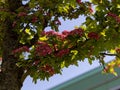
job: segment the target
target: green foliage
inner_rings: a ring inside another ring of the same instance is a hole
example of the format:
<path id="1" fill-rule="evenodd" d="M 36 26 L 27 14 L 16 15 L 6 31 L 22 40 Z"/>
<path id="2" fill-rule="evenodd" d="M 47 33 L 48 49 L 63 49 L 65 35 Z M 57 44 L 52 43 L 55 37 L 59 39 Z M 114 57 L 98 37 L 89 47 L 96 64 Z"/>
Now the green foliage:
<path id="1" fill-rule="evenodd" d="M 3 36 L 2 30 L 4 29 L 4 23 L 8 18 L 10 21 L 9 25 L 10 24 L 13 29 L 12 29 L 18 36 L 18 42 L 20 43 L 17 43 L 19 47 L 11 52 L 11 53 L 17 57 L 19 57 L 19 59 L 17 63 L 18 67 L 20 67 L 24 68 L 25 72 L 25 76 L 30 75 L 35 83 L 38 79 L 42 80 L 47 79 L 55 74 L 61 74 L 62 68 L 67 67 L 71 65 L 76 65 L 77 67 L 78 61 L 84 61 L 85 59 L 89 59 L 88 60 L 91 65 L 93 61 L 99 59 L 100 62 L 103 66 L 107 64 L 105 64 L 104 57 L 107 55 L 112 56 L 116 56 L 117 58 L 114 63 L 113 67 L 107 68 L 107 72 L 112 72 L 115 76 L 116 74 L 114 71 L 114 66 L 118 66 L 119 60 L 118 60 L 120 52 L 118 49 L 120 46 L 120 11 L 120 0 L 91 0 L 91 2 L 80 2 L 80 0 L 30 0 L 27 4 L 23 5 L 17 9 L 15 9 L 13 13 L 9 9 L 7 5 L 9 3 L 1 1 L 3 2 L 2 3 L 0 7 L 0 35 L 0 54 L 2 54 L 2 38 L 1 36 Z M 86 19 L 86 21 L 79 27 L 71 31 L 70 30 L 59 33 L 59 27 L 61 23 L 59 19 L 62 18 L 65 20 L 70 19 L 70 20 L 78 18 L 80 15 L 84 15 Z M 43 30 L 47 27 L 50 27 L 54 30 L 48 32 Z"/>

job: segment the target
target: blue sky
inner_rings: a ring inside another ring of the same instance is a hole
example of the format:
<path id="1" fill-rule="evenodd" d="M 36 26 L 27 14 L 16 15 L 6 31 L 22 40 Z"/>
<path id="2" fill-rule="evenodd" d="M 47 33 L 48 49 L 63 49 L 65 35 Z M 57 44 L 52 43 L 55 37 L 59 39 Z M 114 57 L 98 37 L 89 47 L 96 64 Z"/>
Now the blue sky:
<path id="1" fill-rule="evenodd" d="M 50 81 L 42 81 L 38 80 L 37 84 L 32 83 L 32 79 L 28 76 L 23 84 L 23 86 L 21 90 L 46 90 L 50 89 L 50 88 L 55 86 L 68 80 L 73 78 L 74 77 L 84 73 L 98 66 L 99 66 L 99 65 L 98 61 L 94 61 L 92 65 L 89 65 L 86 59 L 85 62 L 79 62 L 79 66 L 77 67 L 72 65 L 67 68 L 64 68 L 62 74 L 63 75 L 55 75 L 48 80 Z M 79 17 L 78 19 L 70 21 L 70 20 L 65 21 L 61 20 L 60 20 L 62 23 L 63 24 L 59 27 L 60 31 L 65 30 L 70 30 L 74 29 L 74 26 L 80 26 L 81 23 L 85 21 L 84 18 L 85 17 Z M 113 58 L 107 57 L 106 60 L 108 61 L 112 59 Z M 48 30 L 51 28 L 47 28 Z"/>

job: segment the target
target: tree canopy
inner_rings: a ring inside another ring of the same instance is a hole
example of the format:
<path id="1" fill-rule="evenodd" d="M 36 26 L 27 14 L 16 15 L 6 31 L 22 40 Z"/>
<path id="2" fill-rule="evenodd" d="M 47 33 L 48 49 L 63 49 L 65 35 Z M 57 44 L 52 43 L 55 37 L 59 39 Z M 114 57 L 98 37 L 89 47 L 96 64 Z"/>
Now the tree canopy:
<path id="1" fill-rule="evenodd" d="M 91 65 L 94 60 L 99 60 L 100 64 L 103 65 L 105 72 L 113 73 L 114 75 L 118 74 L 114 71 L 114 67 L 120 67 L 120 0 L 93 0 L 89 1 L 73 0 L 0 0 L 0 54 L 2 58 L 3 66 L 5 61 L 4 58 L 5 51 L 10 47 L 6 46 L 7 44 L 11 47 L 6 53 L 16 58 L 15 65 L 20 68 L 24 71 L 21 80 L 23 81 L 29 74 L 33 79 L 33 81 L 40 80 L 48 79 L 55 74 L 61 74 L 62 68 L 67 67 L 70 65 L 77 65 L 79 60 L 84 62 L 85 59 L 89 59 L 88 60 Z M 59 27 L 61 24 L 60 18 L 67 20 L 78 19 L 82 14 L 87 20 L 81 25 L 73 30 L 66 30 L 62 32 L 59 32 Z M 104 59 L 105 56 L 115 56 L 115 60 L 107 64 Z M 45 27 L 51 27 L 51 30 L 45 31 Z M 1 66 L 1 72 L 4 71 L 4 67 Z M 11 37 L 15 39 L 11 41 Z M 13 42 L 11 43 L 8 42 Z"/>

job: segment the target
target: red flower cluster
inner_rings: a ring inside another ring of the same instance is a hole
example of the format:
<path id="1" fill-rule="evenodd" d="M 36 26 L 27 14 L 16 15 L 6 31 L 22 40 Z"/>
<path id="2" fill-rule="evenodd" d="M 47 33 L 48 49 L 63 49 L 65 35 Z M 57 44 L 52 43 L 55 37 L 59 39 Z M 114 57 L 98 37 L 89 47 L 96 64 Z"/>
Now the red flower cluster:
<path id="1" fill-rule="evenodd" d="M 59 33 L 56 34 L 57 38 L 58 38 L 62 40 L 64 40 L 66 37 L 67 36 Z"/>
<path id="2" fill-rule="evenodd" d="M 76 0 L 77 3 L 80 4 L 82 3 L 81 0 Z"/>
<path id="3" fill-rule="evenodd" d="M 56 32 L 52 30 L 48 31 L 43 33 L 48 36 L 52 36 L 57 35 L 57 32 Z"/>
<path id="4" fill-rule="evenodd" d="M 37 66 L 40 62 L 40 60 L 35 60 L 33 64 L 33 65 Z"/>
<path id="5" fill-rule="evenodd" d="M 88 9 L 90 13 L 93 13 L 92 5 L 90 3 Z"/>
<path id="6" fill-rule="evenodd" d="M 54 36 L 58 37 L 60 39 L 65 40 L 63 39 L 68 38 L 66 37 L 70 35 L 71 36 L 77 35 L 80 36 L 82 36 L 84 32 L 84 30 L 80 28 L 79 29 L 75 29 L 71 31 L 68 31 L 66 30 L 61 33 L 56 32 L 52 30 L 50 31 L 46 31 L 48 32 L 43 31 L 41 34 L 43 37 L 45 35 L 49 37 Z"/>
<path id="7" fill-rule="evenodd" d="M 46 66 L 41 67 L 42 70 L 50 74 L 51 76 L 55 74 L 55 72 L 53 67 L 49 65 L 44 65 Z"/>
<path id="8" fill-rule="evenodd" d="M 99 39 L 99 35 L 95 32 L 90 32 L 89 34 L 88 32 L 88 36 L 90 39 L 94 39 L 98 40 Z"/>
<path id="9" fill-rule="evenodd" d="M 69 35 L 70 31 L 65 30 L 61 33 L 66 36 Z"/>
<path id="10" fill-rule="evenodd" d="M 27 16 L 27 13 L 25 12 L 19 12 L 17 16 L 20 17 L 21 17 L 24 16 L 22 17 Z"/>
<path id="11" fill-rule="evenodd" d="M 35 16 L 33 16 L 32 19 L 33 20 L 30 22 L 35 23 L 38 21 L 38 18 Z"/>
<path id="12" fill-rule="evenodd" d="M 93 13 L 93 11 L 92 7 L 89 7 L 89 12 L 92 13 Z"/>
<path id="13" fill-rule="evenodd" d="M 51 54 L 52 53 L 52 49 L 47 43 L 43 42 L 38 42 L 35 49 L 35 53 L 40 56 L 46 56 L 47 54 Z"/>
<path id="14" fill-rule="evenodd" d="M 15 27 L 17 25 L 17 21 L 14 21 L 12 25 L 12 27 Z"/>
<path id="15" fill-rule="evenodd" d="M 116 52 L 120 54 L 120 48 L 116 48 Z"/>
<path id="16" fill-rule="evenodd" d="M 109 16 L 110 16 L 114 18 L 118 16 L 110 12 L 106 15 Z"/>
<path id="17" fill-rule="evenodd" d="M 13 54 L 24 52 L 29 52 L 29 48 L 26 46 L 22 46 L 24 47 L 21 47 L 12 51 Z"/>
<path id="18" fill-rule="evenodd" d="M 53 44 L 53 47 L 54 51 L 58 51 L 58 45 L 57 44 Z"/>
<path id="19" fill-rule="evenodd" d="M 49 37 L 54 36 L 55 36 L 60 39 L 64 40 L 65 39 L 65 35 L 59 33 L 52 30 L 50 31 L 46 31 L 48 32 L 43 31 L 41 34 L 43 37 L 45 35 Z"/>
<path id="20" fill-rule="evenodd" d="M 114 14 L 110 12 L 106 15 L 112 17 L 119 23 L 120 23 L 120 17 L 115 14 Z"/>
<path id="21" fill-rule="evenodd" d="M 77 35 L 82 36 L 84 32 L 83 30 L 79 28 L 80 29 L 75 29 L 71 31 L 70 31 L 69 35 Z"/>
<path id="22" fill-rule="evenodd" d="M 59 51 L 55 54 L 55 56 L 60 57 L 61 57 L 68 54 L 70 50 L 68 49 L 64 49 Z"/>
<path id="23" fill-rule="evenodd" d="M 41 34 L 43 36 L 47 35 L 45 36 L 49 37 L 54 36 L 59 39 L 63 40 L 67 38 L 69 36 L 75 36 L 76 35 L 81 37 L 84 33 L 84 30 L 80 28 L 79 29 L 75 29 L 71 31 L 66 31 L 66 30 L 61 33 L 56 32 L 52 30 L 50 31 L 45 32 L 44 30 Z M 39 42 L 39 43 L 36 48 L 35 51 L 37 55 L 42 56 L 47 56 L 45 55 L 50 54 L 54 51 L 52 49 L 47 43 L 43 42 Z M 55 56 L 60 57 L 61 57 L 69 53 L 69 52 L 71 50 L 67 49 L 58 50 L 56 43 L 55 45 L 54 43 L 53 47 L 55 51 Z"/>

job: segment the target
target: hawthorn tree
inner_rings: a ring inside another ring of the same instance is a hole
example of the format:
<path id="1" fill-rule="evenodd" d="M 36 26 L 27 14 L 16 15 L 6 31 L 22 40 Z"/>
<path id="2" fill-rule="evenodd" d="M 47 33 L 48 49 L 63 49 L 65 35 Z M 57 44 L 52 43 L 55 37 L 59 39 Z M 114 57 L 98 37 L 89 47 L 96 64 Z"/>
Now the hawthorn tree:
<path id="1" fill-rule="evenodd" d="M 55 74 L 60 74 L 63 67 L 67 67 L 70 65 L 77 65 L 78 61 L 83 61 L 87 58 L 90 64 L 95 60 L 99 60 L 100 64 L 102 64 L 105 72 L 111 73 L 115 75 L 118 74 L 114 71 L 114 67 L 120 67 L 120 36 L 120 0 L 93 0 L 84 2 L 80 0 L 0 0 L 0 53 L 1 57 L 0 62 L 1 62 L 0 71 L 0 90 L 20 90 L 25 79 L 29 74 L 32 78 L 35 83 L 38 79 L 42 80 L 47 79 Z M 81 26 L 72 30 L 67 30 L 60 33 L 58 28 L 61 24 L 59 18 L 67 20 L 77 19 L 81 15 L 85 15 L 86 20 Z M 103 58 L 108 55 L 109 56 L 115 56 L 115 60 L 107 64 Z M 51 27 L 52 30 L 48 31 L 44 31 L 46 27 Z"/>

